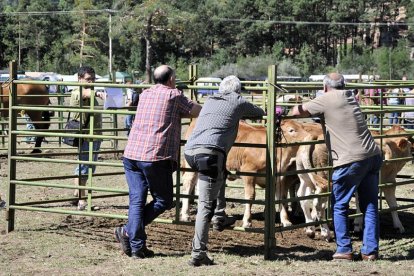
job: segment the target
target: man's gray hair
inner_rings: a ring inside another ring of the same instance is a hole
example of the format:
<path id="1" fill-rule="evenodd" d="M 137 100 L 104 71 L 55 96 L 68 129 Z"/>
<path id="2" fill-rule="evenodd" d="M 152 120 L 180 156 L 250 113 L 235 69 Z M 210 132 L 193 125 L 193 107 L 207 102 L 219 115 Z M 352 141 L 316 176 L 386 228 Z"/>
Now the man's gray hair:
<path id="1" fill-rule="evenodd" d="M 219 88 L 219 92 L 223 94 L 228 94 L 232 92 L 235 92 L 239 94 L 241 93 L 241 83 L 239 79 L 236 76 L 232 75 L 230 76 L 228 76 L 221 81 Z"/>
<path id="2" fill-rule="evenodd" d="M 326 75 L 323 80 L 323 84 L 332 88 L 337 89 L 344 89 L 345 87 L 345 80 L 342 74 L 335 73 L 331 73 L 331 74 Z"/>

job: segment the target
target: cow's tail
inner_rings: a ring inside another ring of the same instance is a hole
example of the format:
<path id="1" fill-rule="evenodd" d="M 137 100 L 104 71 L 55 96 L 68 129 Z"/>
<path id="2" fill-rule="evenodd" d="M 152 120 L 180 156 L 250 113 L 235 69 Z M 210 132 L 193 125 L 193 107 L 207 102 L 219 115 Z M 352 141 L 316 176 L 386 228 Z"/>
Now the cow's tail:
<path id="1" fill-rule="evenodd" d="M 306 153 L 301 156 L 302 158 L 301 162 L 302 160 L 303 169 L 307 170 L 315 168 L 312 162 L 312 158 L 315 147 L 315 143 L 310 145 L 303 145 L 300 147 L 304 147 L 304 153 Z M 328 190 L 328 180 L 318 175 L 314 172 L 309 172 L 308 174 L 311 180 L 314 184 L 315 185 L 316 193 L 319 193 L 324 192 Z M 313 141 L 317 140 L 317 137 L 310 134 L 306 137 L 305 137 L 304 141 Z"/>

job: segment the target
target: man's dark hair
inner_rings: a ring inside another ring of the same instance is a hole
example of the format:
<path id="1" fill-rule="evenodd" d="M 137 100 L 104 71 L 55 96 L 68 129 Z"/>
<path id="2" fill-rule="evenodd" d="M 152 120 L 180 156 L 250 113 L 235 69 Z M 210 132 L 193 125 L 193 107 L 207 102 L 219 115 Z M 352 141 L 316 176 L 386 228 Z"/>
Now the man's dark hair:
<path id="1" fill-rule="evenodd" d="M 164 84 L 166 84 L 171 77 L 174 73 L 174 71 L 170 66 L 166 66 L 166 70 L 163 70 L 158 72 L 154 72 L 154 79 L 155 83 Z"/>
<path id="2" fill-rule="evenodd" d="M 90 75 L 94 74 L 95 76 L 95 71 L 92 67 L 88 66 L 83 66 L 78 69 L 78 77 L 82 78 L 86 75 L 84 74 L 90 74 Z"/>

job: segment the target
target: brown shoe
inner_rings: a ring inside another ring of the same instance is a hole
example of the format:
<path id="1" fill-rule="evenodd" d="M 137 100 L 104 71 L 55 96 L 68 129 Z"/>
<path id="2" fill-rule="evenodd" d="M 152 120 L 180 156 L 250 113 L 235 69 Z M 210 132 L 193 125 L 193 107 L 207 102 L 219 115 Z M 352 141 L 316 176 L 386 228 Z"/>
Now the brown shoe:
<path id="1" fill-rule="evenodd" d="M 376 261 L 378 257 L 377 254 L 366 255 L 361 253 L 362 260 L 365 261 Z"/>
<path id="2" fill-rule="evenodd" d="M 336 253 L 332 256 L 334 261 L 353 261 L 354 257 L 353 259 L 353 254 L 351 253 L 337 253 L 339 252 Z"/>

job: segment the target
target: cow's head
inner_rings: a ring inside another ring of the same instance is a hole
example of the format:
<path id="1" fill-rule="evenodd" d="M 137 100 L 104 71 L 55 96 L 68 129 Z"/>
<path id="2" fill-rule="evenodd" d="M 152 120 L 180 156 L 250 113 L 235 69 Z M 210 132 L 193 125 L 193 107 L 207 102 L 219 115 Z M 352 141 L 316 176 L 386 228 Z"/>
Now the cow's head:
<path id="1" fill-rule="evenodd" d="M 288 142 L 286 143 L 294 142 L 303 141 L 308 134 L 308 133 L 304 128 L 302 124 L 294 120 L 287 119 L 281 121 L 281 128 L 283 132 L 282 142 Z"/>

